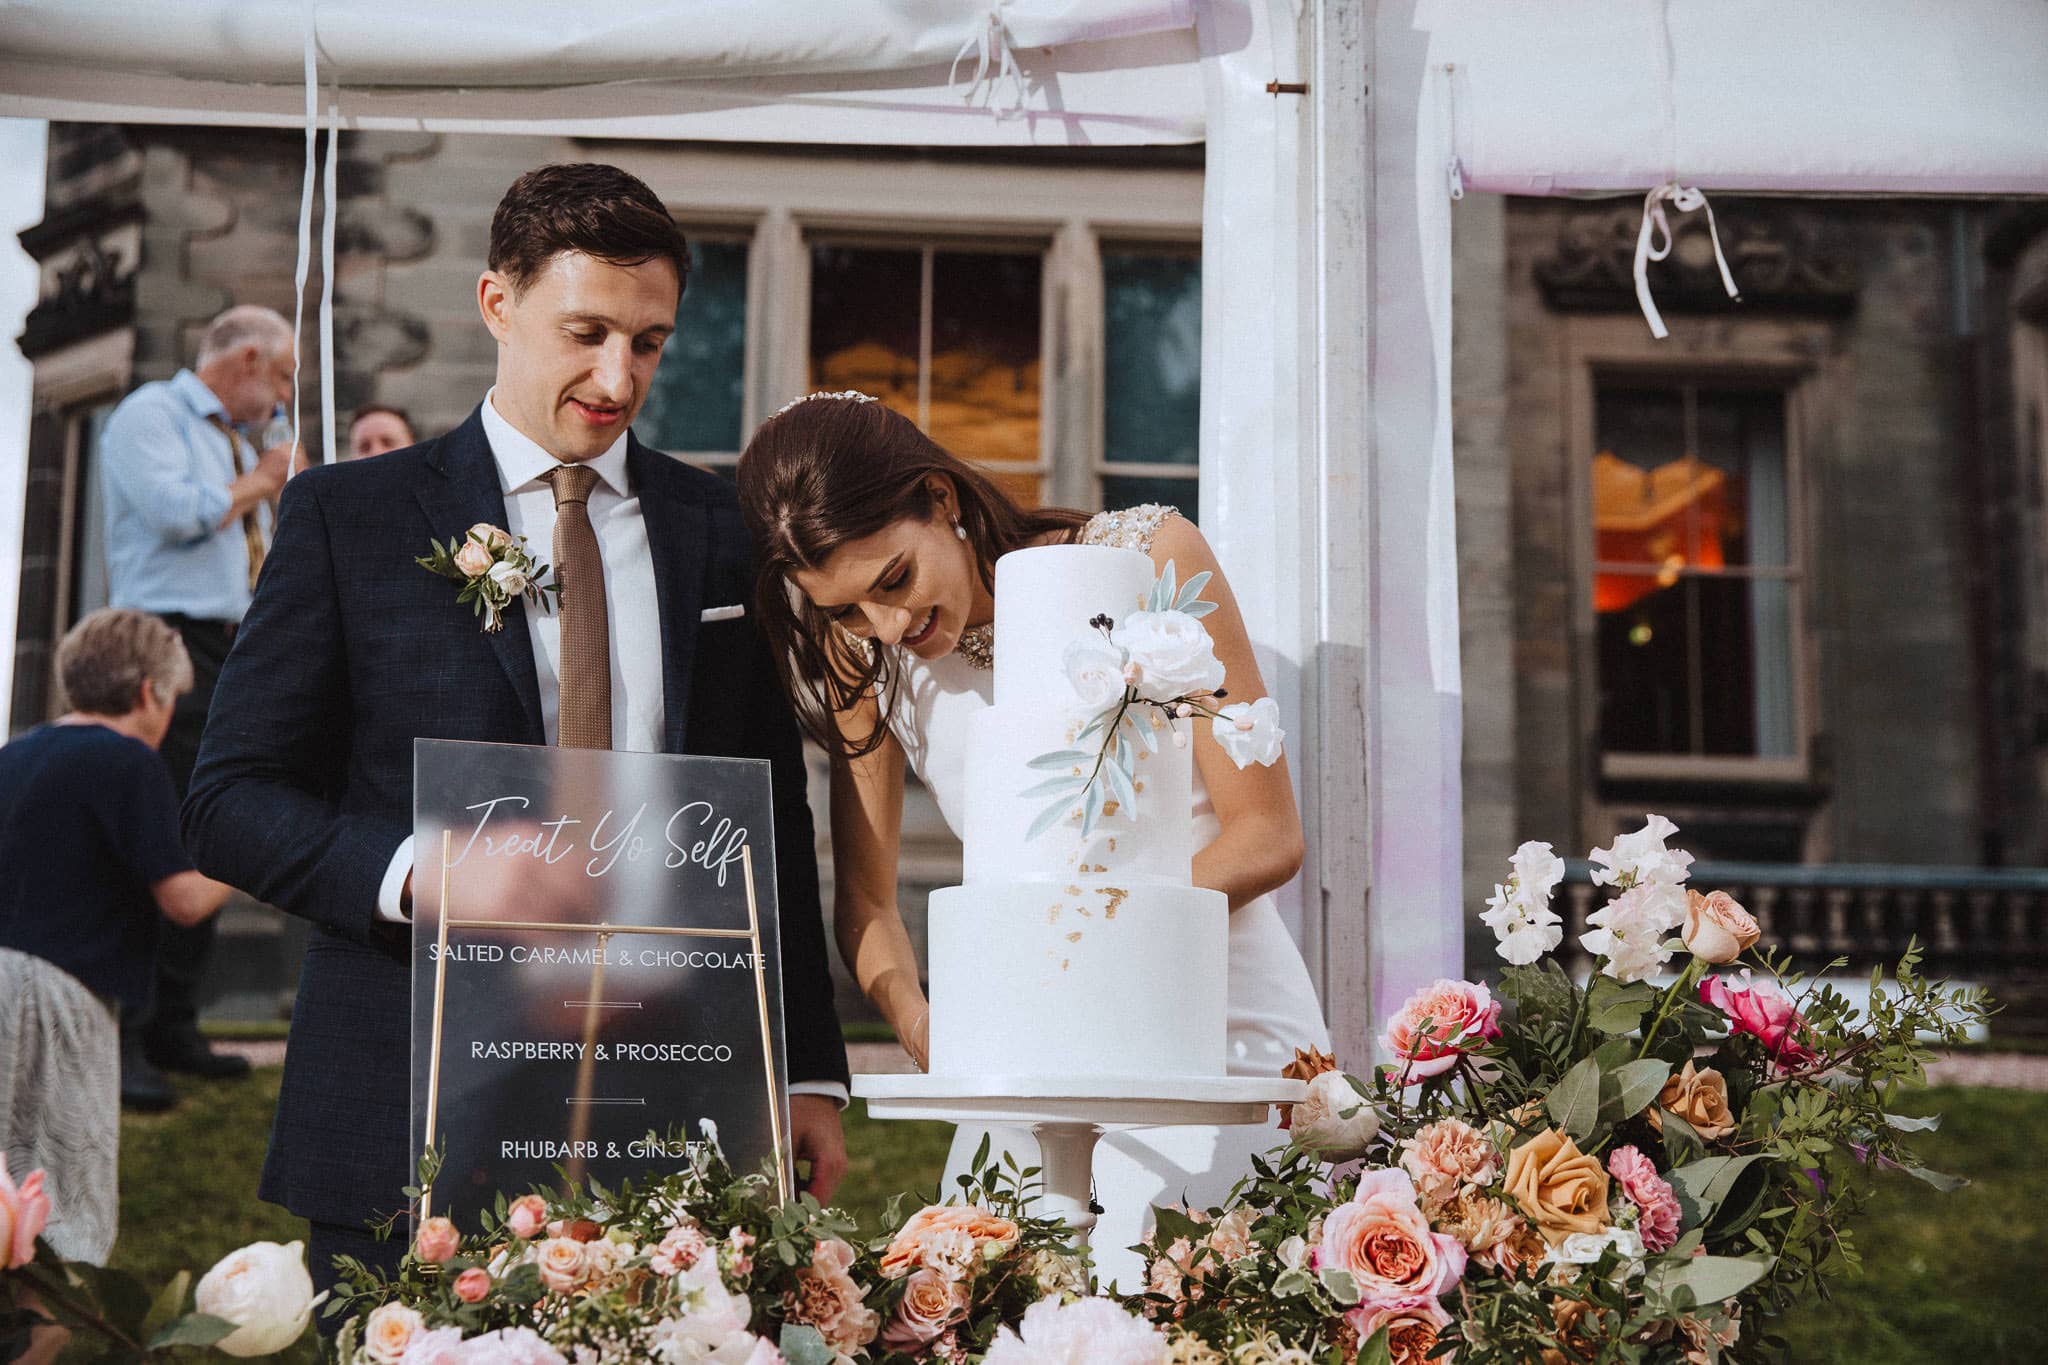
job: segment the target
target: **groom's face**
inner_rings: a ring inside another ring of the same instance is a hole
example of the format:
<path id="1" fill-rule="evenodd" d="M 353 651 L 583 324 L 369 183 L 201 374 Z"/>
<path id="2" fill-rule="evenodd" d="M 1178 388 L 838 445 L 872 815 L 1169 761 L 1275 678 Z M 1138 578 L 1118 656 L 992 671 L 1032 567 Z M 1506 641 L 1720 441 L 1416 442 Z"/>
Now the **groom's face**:
<path id="1" fill-rule="evenodd" d="M 519 291 L 499 273 L 486 271 L 479 282 L 479 301 L 485 323 L 498 343 L 496 408 L 509 422 L 559 459 L 578 463 L 607 451 L 628 427 L 645 401 L 666 338 L 672 333 L 680 289 L 676 269 L 666 258 L 622 266 L 580 253 L 559 253 Z"/>

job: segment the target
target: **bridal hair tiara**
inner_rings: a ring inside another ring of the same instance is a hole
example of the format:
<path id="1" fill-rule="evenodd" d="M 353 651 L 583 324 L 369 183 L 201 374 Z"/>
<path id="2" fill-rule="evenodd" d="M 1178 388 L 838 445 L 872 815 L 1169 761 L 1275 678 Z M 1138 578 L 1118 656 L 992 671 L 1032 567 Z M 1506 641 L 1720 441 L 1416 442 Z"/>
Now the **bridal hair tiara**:
<path id="1" fill-rule="evenodd" d="M 770 420 L 783 414 L 800 405 L 814 400 L 831 399 L 851 400 L 857 403 L 872 403 L 880 401 L 875 397 L 857 390 L 848 390 L 839 391 L 820 391 L 802 395 L 789 401 L 773 413 Z"/>

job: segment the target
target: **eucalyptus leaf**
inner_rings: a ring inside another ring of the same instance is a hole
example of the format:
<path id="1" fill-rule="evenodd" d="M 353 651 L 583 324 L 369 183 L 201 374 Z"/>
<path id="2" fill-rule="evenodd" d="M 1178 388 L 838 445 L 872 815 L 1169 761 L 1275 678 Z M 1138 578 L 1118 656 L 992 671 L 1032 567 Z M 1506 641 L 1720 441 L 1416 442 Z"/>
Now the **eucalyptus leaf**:
<path id="1" fill-rule="evenodd" d="M 1685 1215 L 1684 1226 L 1700 1226 L 1708 1221 L 1733 1189 L 1736 1181 L 1749 1166 L 1761 1158 L 1756 1154 L 1738 1156 L 1712 1156 L 1671 1169 L 1665 1177 L 1681 1200 Z"/>
<path id="2" fill-rule="evenodd" d="M 1019 799 L 1025 799 L 1053 795 L 1059 793 L 1078 793 L 1087 779 L 1070 776 L 1062 776 L 1046 780 L 1016 794 Z"/>
<path id="3" fill-rule="evenodd" d="M 1594 979 L 1588 991 L 1588 1022 L 1594 1028 L 1607 1034 L 1627 1034 L 1638 1028 L 1644 1015 L 1655 1000 L 1657 990 L 1647 982 L 1623 984 L 1605 976 Z"/>
<path id="4" fill-rule="evenodd" d="M 1601 1072 L 1597 1058 L 1587 1057 L 1571 1068 L 1546 1097 L 1545 1108 L 1559 1127 L 1581 1142 L 1590 1138 L 1599 1108 Z"/>
<path id="5" fill-rule="evenodd" d="M 1118 760 L 1104 763 L 1102 773 L 1120 805 L 1120 812 L 1128 819 L 1135 819 L 1137 798 L 1133 781 L 1119 754 Z"/>
<path id="6" fill-rule="evenodd" d="M 1708 1255 L 1687 1258 L 1682 1264 L 1663 1261 L 1650 1265 L 1645 1274 L 1645 1292 L 1673 1300 L 1683 1291 L 1690 1294 L 1690 1301 L 1680 1307 L 1700 1307 L 1721 1302 L 1734 1297 L 1758 1282 L 1771 1270 L 1774 1257 L 1730 1257 Z"/>
<path id="7" fill-rule="evenodd" d="M 1060 823 L 1067 817 L 1073 805 L 1070 800 L 1062 799 L 1047 807 L 1034 821 L 1027 831 L 1026 840 L 1034 839 Z"/>
<path id="8" fill-rule="evenodd" d="M 788 1365 L 832 1365 L 838 1355 L 827 1343 L 818 1329 L 807 1324 L 784 1323 L 777 1345 Z"/>
<path id="9" fill-rule="evenodd" d="M 1083 808 L 1082 829 L 1084 836 L 1092 832 L 1102 815 L 1106 800 L 1102 783 L 1093 783 L 1088 788 L 1085 795 Z"/>
<path id="10" fill-rule="evenodd" d="M 176 1346 L 204 1347 L 214 1345 L 237 1330 L 237 1324 L 218 1317 L 202 1313 L 193 1313 L 169 1323 L 151 1337 L 148 1344 L 150 1350 L 154 1351 Z"/>
<path id="11" fill-rule="evenodd" d="M 1035 770 L 1048 771 L 1069 770 L 1076 766 L 1084 766 L 1093 762 L 1094 754 L 1078 749 L 1064 749 L 1049 752 L 1028 760 L 1027 766 Z"/>
<path id="12" fill-rule="evenodd" d="M 1631 1118 L 1648 1107 L 1663 1089 L 1672 1069 L 1670 1062 L 1653 1057 L 1630 1062 L 1602 1076 L 1603 1109 L 1609 1111 L 1616 1122 Z"/>

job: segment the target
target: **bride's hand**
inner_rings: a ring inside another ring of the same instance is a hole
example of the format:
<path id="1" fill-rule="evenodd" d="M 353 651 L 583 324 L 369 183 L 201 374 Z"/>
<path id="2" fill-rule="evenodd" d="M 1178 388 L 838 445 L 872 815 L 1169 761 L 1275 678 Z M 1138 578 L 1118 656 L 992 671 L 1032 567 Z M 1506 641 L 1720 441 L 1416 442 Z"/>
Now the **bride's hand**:
<path id="1" fill-rule="evenodd" d="M 921 1072 L 929 1072 L 929 1035 L 930 1011 L 928 1007 L 920 1011 L 908 1030 L 899 1035 L 899 1041 L 912 1058 Z"/>

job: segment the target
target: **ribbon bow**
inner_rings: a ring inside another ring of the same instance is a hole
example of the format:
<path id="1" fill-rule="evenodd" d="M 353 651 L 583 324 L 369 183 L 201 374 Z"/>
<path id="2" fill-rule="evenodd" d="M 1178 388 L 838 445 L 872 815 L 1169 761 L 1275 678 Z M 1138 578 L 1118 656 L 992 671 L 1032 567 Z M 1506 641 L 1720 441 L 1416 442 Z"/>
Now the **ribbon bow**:
<path id="1" fill-rule="evenodd" d="M 991 6 L 981 27 L 960 48 L 949 71 L 948 86 L 959 86 L 959 66 L 972 56 L 978 64 L 963 93 L 963 99 L 971 103 L 986 85 L 989 105 L 999 118 L 1011 117 L 1024 111 L 1027 94 L 1025 78 L 1014 56 L 1009 32 L 999 3 Z M 1007 87 L 1009 97 L 1000 107 L 995 104 L 997 93 Z"/>
<path id="2" fill-rule="evenodd" d="M 1646 195 L 1634 262 L 1634 279 L 1637 299 L 1654 337 L 1663 340 L 1669 334 L 1651 296 L 1647 275 L 1647 265 L 1651 260 L 1662 261 L 1670 255 L 1675 242 L 1665 211 L 1665 201 L 1682 213 L 1705 209 L 1714 257 L 1727 293 L 1731 299 L 1740 299 L 1739 291 L 1722 251 L 1712 209 L 1703 192 L 1696 188 L 1680 186 L 1675 180 L 1660 184 Z"/>

